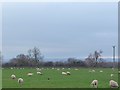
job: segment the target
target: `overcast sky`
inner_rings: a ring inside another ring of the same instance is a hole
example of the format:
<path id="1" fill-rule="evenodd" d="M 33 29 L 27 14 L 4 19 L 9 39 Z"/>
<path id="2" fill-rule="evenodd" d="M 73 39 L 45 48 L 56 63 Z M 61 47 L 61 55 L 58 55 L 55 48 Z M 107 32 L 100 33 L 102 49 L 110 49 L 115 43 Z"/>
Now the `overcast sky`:
<path id="1" fill-rule="evenodd" d="M 8 59 L 12 58 L 21 53 L 27 54 L 27 50 L 34 47 L 34 46 L 38 47 L 41 51 L 41 52 L 45 57 L 46 58 L 64 58 L 71 57 L 82 58 L 87 57 L 89 53 L 93 53 L 96 50 L 102 50 L 103 52 L 102 56 L 107 57 L 112 57 L 112 46 L 118 44 L 118 34 L 118 27 L 117 20 L 118 22 L 117 9 L 117 3 L 96 3 L 98 2 L 84 3 L 80 2 L 76 3 L 65 2 L 63 3 L 61 2 L 57 3 L 53 2 L 49 3 L 48 2 L 46 3 L 5 3 L 2 8 L 3 10 L 2 14 L 3 16 L 3 51 L 4 59 Z"/>

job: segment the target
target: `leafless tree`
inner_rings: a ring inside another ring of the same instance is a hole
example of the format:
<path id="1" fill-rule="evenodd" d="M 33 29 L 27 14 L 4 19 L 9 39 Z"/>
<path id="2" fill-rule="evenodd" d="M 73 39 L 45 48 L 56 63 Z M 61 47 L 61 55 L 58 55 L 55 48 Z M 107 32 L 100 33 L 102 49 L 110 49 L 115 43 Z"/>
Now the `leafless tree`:
<path id="1" fill-rule="evenodd" d="M 40 51 L 39 48 L 35 47 L 33 49 L 29 49 L 28 52 L 28 56 L 29 54 L 30 59 L 35 60 L 35 62 L 37 62 L 38 64 L 38 62 L 43 60 L 43 56 Z"/>

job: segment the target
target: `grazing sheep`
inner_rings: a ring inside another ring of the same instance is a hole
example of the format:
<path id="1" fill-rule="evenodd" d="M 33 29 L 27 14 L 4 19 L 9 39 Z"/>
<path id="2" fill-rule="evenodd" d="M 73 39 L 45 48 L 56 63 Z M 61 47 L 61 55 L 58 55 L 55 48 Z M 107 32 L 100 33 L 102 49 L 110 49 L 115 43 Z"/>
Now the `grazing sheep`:
<path id="1" fill-rule="evenodd" d="M 16 77 L 13 73 L 11 76 L 12 79 L 16 79 Z"/>
<path id="2" fill-rule="evenodd" d="M 61 69 L 56 69 L 59 70 Z"/>
<path id="3" fill-rule="evenodd" d="M 114 68 L 111 69 L 114 71 Z"/>
<path id="4" fill-rule="evenodd" d="M 18 83 L 21 84 L 25 81 L 21 78 L 18 78 Z"/>
<path id="5" fill-rule="evenodd" d="M 37 71 L 41 71 L 41 69 L 40 68 L 36 68 Z"/>
<path id="6" fill-rule="evenodd" d="M 62 75 L 67 75 L 67 73 L 66 72 L 62 72 Z"/>
<path id="7" fill-rule="evenodd" d="M 119 86 L 117 82 L 113 80 L 110 80 L 109 83 L 110 87 L 113 88 L 118 88 Z"/>
<path id="8" fill-rule="evenodd" d="M 92 70 L 92 72 L 95 72 L 95 70 Z"/>
<path id="9" fill-rule="evenodd" d="M 67 73 L 66 71 L 67 75 L 71 75 L 71 74 L 68 70 Z"/>
<path id="10" fill-rule="evenodd" d="M 120 71 L 117 72 L 120 74 Z"/>
<path id="11" fill-rule="evenodd" d="M 42 73 L 41 72 L 37 72 L 38 75 L 42 75 Z"/>
<path id="12" fill-rule="evenodd" d="M 93 80 L 91 84 L 93 88 L 98 88 L 98 80 Z"/>
<path id="13" fill-rule="evenodd" d="M 11 69 L 13 69 L 12 66 Z"/>
<path id="14" fill-rule="evenodd" d="M 101 69 L 100 72 L 103 72 Z"/>
<path id="15" fill-rule="evenodd" d="M 70 68 L 67 69 L 70 70 Z"/>
<path id="16" fill-rule="evenodd" d="M 95 72 L 95 70 L 89 70 L 89 72 Z"/>
<path id="17" fill-rule="evenodd" d="M 79 70 L 77 68 L 74 70 Z"/>
<path id="18" fill-rule="evenodd" d="M 30 72 L 26 75 L 31 76 L 34 74 Z"/>
<path id="19" fill-rule="evenodd" d="M 53 67 L 52 69 L 54 69 Z"/>
<path id="20" fill-rule="evenodd" d="M 112 77 L 115 75 L 113 74 L 109 75 Z"/>

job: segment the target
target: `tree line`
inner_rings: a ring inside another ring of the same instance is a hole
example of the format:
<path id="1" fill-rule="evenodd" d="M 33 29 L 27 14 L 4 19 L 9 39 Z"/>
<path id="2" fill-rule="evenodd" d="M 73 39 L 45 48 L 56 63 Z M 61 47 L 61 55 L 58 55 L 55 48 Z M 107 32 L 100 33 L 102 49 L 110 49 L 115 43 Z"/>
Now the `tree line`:
<path id="1" fill-rule="evenodd" d="M 23 54 L 20 54 L 18 55 L 14 58 L 10 59 L 10 61 L 6 63 L 3 63 L 2 66 L 5 67 L 90 67 L 88 68 L 93 67 L 113 67 L 113 62 L 105 62 L 103 58 L 101 58 L 102 53 L 101 49 L 100 51 L 95 50 L 97 51 L 94 51 L 94 53 L 89 54 L 88 57 L 83 60 L 74 58 L 69 58 L 65 61 L 55 61 L 57 62 L 49 61 L 44 61 L 44 57 L 41 53 L 39 48 L 35 47 L 33 49 L 29 49 L 28 52 L 28 54 L 27 55 Z M 117 63 L 115 63 L 116 68 L 117 67 Z M 0 56 L 1 58 L 1 54 Z"/>

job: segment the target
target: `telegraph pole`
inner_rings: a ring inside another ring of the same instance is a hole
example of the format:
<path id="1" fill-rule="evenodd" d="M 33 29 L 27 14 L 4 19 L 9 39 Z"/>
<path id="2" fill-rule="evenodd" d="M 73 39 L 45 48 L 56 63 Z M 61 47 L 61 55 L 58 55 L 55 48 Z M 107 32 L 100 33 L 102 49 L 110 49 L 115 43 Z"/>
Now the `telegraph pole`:
<path id="1" fill-rule="evenodd" d="M 113 47 L 113 68 L 115 68 L 115 46 L 111 46 Z"/>

